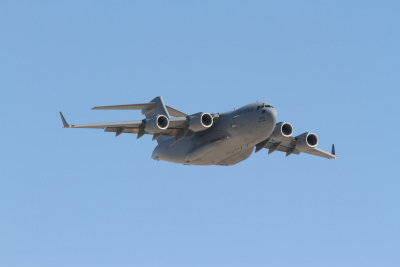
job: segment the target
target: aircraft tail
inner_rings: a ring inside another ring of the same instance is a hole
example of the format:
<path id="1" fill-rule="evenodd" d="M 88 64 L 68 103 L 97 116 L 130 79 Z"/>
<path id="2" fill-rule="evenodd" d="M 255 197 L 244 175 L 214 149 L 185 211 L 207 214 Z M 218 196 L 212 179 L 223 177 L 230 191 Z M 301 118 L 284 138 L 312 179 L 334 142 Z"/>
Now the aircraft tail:
<path id="1" fill-rule="evenodd" d="M 161 96 L 159 96 L 150 101 L 150 103 L 155 103 L 152 108 L 148 109 L 142 109 L 142 114 L 146 116 L 146 118 L 149 118 L 158 115 L 164 115 L 169 118 L 170 116 L 167 109 Z"/>

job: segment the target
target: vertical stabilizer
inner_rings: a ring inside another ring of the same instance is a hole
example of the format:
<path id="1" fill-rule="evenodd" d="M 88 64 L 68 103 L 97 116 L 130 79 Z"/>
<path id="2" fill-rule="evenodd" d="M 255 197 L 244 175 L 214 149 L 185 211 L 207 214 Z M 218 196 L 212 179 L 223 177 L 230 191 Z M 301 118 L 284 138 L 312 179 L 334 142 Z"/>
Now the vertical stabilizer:
<path id="1" fill-rule="evenodd" d="M 142 114 L 146 116 L 146 118 L 149 118 L 158 115 L 164 115 L 168 117 L 169 118 L 170 116 L 167 109 L 161 96 L 159 96 L 150 101 L 151 102 L 156 103 L 156 106 L 150 109 L 144 109 L 142 110 Z"/>

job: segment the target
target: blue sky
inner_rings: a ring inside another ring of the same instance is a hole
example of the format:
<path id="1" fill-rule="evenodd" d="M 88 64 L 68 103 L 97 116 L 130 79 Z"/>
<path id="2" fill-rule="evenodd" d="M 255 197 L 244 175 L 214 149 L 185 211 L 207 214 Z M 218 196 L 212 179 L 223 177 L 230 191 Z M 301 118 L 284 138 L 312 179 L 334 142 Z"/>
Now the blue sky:
<path id="1" fill-rule="evenodd" d="M 400 22 L 398 1 L 78 1 L 0 1 L 0 115 L 2 123 L 0 165 L 0 266 L 349 266 L 400 266 L 399 164 L 398 123 Z M 69 122 L 78 123 L 140 119 L 142 114 L 136 111 L 88 111 L 92 106 L 145 102 L 161 94 L 167 104 L 188 113 L 226 111 L 258 100 L 268 101 L 278 109 L 278 120 L 291 122 L 296 135 L 311 130 L 319 135 L 321 148 L 329 150 L 331 143 L 336 143 L 339 160 L 328 160 L 305 155 L 286 157 L 280 153 L 259 152 L 240 164 L 229 167 L 212 166 L 208 167 L 186 166 L 153 161 L 150 157 L 155 144 L 148 136 L 136 141 L 136 135 L 124 134 L 118 137 L 100 130 L 63 129 L 57 113 L 61 109 Z"/>

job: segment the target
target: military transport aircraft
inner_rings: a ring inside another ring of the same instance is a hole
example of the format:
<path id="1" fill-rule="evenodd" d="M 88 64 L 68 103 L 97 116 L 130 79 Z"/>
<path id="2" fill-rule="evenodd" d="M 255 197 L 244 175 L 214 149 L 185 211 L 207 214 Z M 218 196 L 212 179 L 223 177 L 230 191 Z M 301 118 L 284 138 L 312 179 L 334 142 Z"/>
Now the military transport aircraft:
<path id="1" fill-rule="evenodd" d="M 145 134 L 153 134 L 153 140 L 157 140 L 158 144 L 151 155 L 153 159 L 189 165 L 233 165 L 247 159 L 253 151 L 257 152 L 264 148 L 268 149 L 269 154 L 275 151 L 285 152 L 287 156 L 294 154 L 306 153 L 330 159 L 336 159 L 334 144 L 331 153 L 326 152 L 317 148 L 318 138 L 316 134 L 307 132 L 292 138 L 293 126 L 287 122 L 276 123 L 277 113 L 273 106 L 265 102 L 258 102 L 247 105 L 235 110 L 226 112 L 213 114 L 201 112 L 192 115 L 188 115 L 169 106 L 165 105 L 162 97 L 156 97 L 148 103 L 136 104 L 94 107 L 93 110 L 141 110 L 146 119 L 141 120 L 103 123 L 69 125 L 60 111 L 60 115 L 65 128 L 94 128 L 103 129 L 107 132 L 115 132 L 117 136 L 123 133 L 136 133 L 138 139 Z"/>

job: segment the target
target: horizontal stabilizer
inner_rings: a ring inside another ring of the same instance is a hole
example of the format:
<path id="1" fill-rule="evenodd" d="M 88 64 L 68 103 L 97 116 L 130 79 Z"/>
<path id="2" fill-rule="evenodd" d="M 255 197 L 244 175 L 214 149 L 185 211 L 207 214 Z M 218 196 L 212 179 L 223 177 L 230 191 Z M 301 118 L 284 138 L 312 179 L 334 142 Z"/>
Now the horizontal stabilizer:
<path id="1" fill-rule="evenodd" d="M 92 108 L 92 110 L 150 110 L 156 107 L 158 103 L 152 102 L 149 103 L 135 104 L 120 105 L 104 106 L 97 106 Z M 178 110 L 167 105 L 166 104 L 166 108 L 169 114 L 176 117 L 185 117 L 188 115 L 187 114 Z"/>
<path id="2" fill-rule="evenodd" d="M 185 117 L 189 115 L 185 113 L 171 107 L 167 105 L 166 104 L 166 109 L 167 109 L 170 115 L 177 117 Z"/>
<path id="3" fill-rule="evenodd" d="M 142 110 L 151 109 L 155 107 L 156 107 L 156 103 L 152 102 L 149 103 L 137 104 L 117 105 L 107 106 L 101 106 L 93 107 L 92 110 Z"/>

